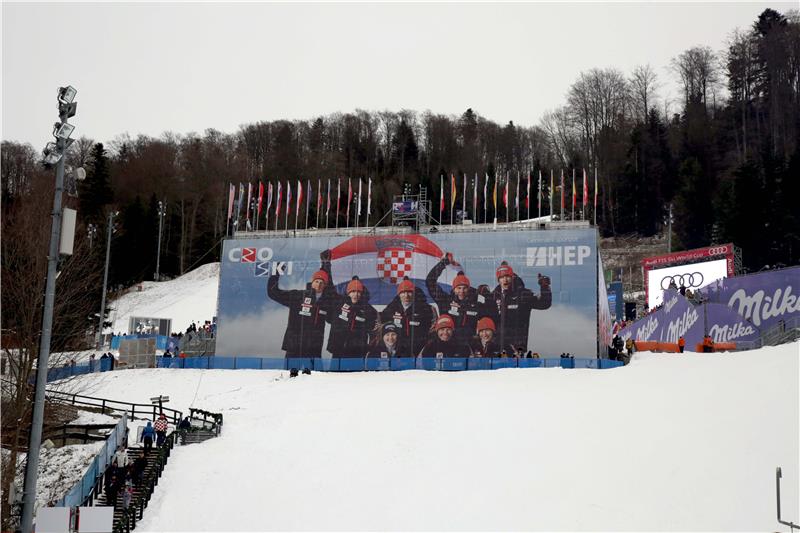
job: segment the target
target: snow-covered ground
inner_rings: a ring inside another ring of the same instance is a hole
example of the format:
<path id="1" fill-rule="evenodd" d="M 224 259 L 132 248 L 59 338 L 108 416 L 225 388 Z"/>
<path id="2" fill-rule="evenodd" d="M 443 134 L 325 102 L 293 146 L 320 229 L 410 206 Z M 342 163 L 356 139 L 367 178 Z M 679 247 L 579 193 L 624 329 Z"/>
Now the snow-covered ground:
<path id="1" fill-rule="evenodd" d="M 776 522 L 775 467 L 783 467 L 782 512 L 785 519 L 800 519 L 798 503 L 798 379 L 800 343 L 731 354 L 637 355 L 629 366 L 613 370 L 513 369 L 448 373 L 419 371 L 340 374 L 316 373 L 290 380 L 282 371 L 153 369 L 110 372 L 79 377 L 95 396 L 145 403 L 158 394 L 170 395 L 169 406 L 186 411 L 190 405 L 225 414 L 222 437 L 176 450 L 137 531 L 372 530 L 666 530 L 763 531 L 788 530 Z"/>
<path id="2" fill-rule="evenodd" d="M 184 331 L 193 321 L 201 324 L 216 315 L 217 297 L 220 263 L 208 263 L 174 280 L 159 282 L 142 282 L 140 291 L 135 286 L 126 294 L 110 303 L 110 319 L 113 323 L 113 333 L 127 333 L 129 326 L 129 317 L 134 316 L 172 319 L 172 328 L 173 332 Z M 112 333 L 111 329 L 107 328 L 104 333 Z"/>

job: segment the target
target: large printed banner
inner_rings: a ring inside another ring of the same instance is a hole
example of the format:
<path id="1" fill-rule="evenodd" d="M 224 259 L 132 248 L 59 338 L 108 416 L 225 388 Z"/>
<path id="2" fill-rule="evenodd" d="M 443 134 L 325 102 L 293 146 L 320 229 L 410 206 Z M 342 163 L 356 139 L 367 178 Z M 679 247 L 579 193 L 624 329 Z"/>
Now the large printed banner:
<path id="1" fill-rule="evenodd" d="M 624 339 L 632 338 L 636 340 L 676 343 L 682 335 L 688 348 L 702 341 L 706 330 L 715 342 L 755 341 L 761 333 L 758 327 L 726 305 L 711 302 L 702 304 L 692 303 L 675 290 L 668 290 L 663 292 L 664 305 L 657 311 L 652 313 L 621 330 L 618 334 Z"/>
<path id="2" fill-rule="evenodd" d="M 251 356 L 382 357 L 420 355 L 434 357 L 489 355 L 528 349 L 549 357 L 566 351 L 579 358 L 597 354 L 598 309 L 597 238 L 595 229 L 415 234 L 343 237 L 326 236 L 225 240 L 220 279 L 216 352 L 221 355 Z"/>
<path id="3" fill-rule="evenodd" d="M 731 278 L 721 279 L 702 289 L 701 292 L 709 301 L 726 305 L 764 331 L 790 318 L 800 316 L 800 266 L 786 269 L 770 271 Z"/>

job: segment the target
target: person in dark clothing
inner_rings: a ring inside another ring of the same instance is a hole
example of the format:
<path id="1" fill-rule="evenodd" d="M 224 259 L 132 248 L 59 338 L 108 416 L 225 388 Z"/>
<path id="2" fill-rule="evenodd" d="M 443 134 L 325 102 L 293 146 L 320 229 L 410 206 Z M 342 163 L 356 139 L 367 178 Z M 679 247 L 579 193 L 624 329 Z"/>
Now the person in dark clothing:
<path id="1" fill-rule="evenodd" d="M 369 337 L 377 322 L 378 313 L 373 306 L 369 304 L 369 293 L 356 275 L 348 284 L 346 288 L 346 295 L 332 294 L 328 301 L 328 311 L 325 319 L 331 324 L 327 346 L 327 350 L 335 357 L 363 357 L 367 352 L 369 345 Z"/>
<path id="2" fill-rule="evenodd" d="M 437 281 L 448 265 L 461 266 L 454 261 L 451 253 L 446 253 L 444 257 L 432 268 L 426 279 L 426 286 L 431 297 L 437 305 L 440 314 L 448 314 L 452 317 L 455 324 L 455 335 L 458 340 L 468 344 L 475 334 L 477 322 L 484 317 L 496 318 L 496 312 L 491 300 L 491 294 L 488 287 L 483 285 L 476 289 L 471 286 L 470 281 L 463 271 L 459 271 L 452 283 L 452 290 L 448 293 L 441 289 Z"/>
<path id="3" fill-rule="evenodd" d="M 495 338 L 496 327 L 494 321 L 488 317 L 484 317 L 479 320 L 476 326 L 477 337 L 473 338 L 470 343 L 471 354 L 475 357 L 492 357 L 499 356 L 501 349 Z"/>
<path id="4" fill-rule="evenodd" d="M 147 459 L 142 455 L 141 455 L 135 459 L 132 464 L 132 477 L 133 481 L 137 486 L 141 484 L 143 479 L 144 472 L 146 468 L 147 464 Z"/>
<path id="5" fill-rule="evenodd" d="M 612 346 L 614 350 L 616 360 L 621 360 L 618 358 L 622 355 L 625 343 L 619 335 L 614 335 L 612 342 Z"/>
<path id="6" fill-rule="evenodd" d="M 401 328 L 396 325 L 392 322 L 387 322 L 382 325 L 380 329 L 380 333 L 371 344 L 366 357 L 378 357 L 382 358 L 395 357 L 408 357 L 412 356 L 410 347 L 404 338 L 402 337 Z"/>
<path id="7" fill-rule="evenodd" d="M 140 438 L 140 441 L 144 443 L 144 455 L 147 455 L 152 447 L 153 441 L 155 437 L 155 431 L 150 421 L 148 421 L 146 426 L 144 429 Z"/>
<path id="8" fill-rule="evenodd" d="M 286 353 L 286 357 L 321 357 L 327 311 L 327 299 L 336 293 L 330 283 L 330 276 L 325 270 L 319 270 L 312 275 L 311 281 L 304 290 L 283 290 L 278 287 L 279 274 L 275 274 L 269 277 L 267 287 L 267 295 L 273 300 L 289 308 L 288 322 L 281 347 Z"/>
<path id="9" fill-rule="evenodd" d="M 406 277 L 398 286 L 398 295 L 379 313 L 381 323 L 392 322 L 401 329 L 402 336 L 408 343 L 411 348 L 411 353 L 416 356 L 425 344 L 434 318 L 434 310 L 427 302 L 423 291 L 415 287 L 413 283 Z"/>
<path id="10" fill-rule="evenodd" d="M 523 280 L 513 272 L 512 268 L 504 260 L 496 271 L 498 284 L 491 294 L 497 306 L 498 324 L 498 341 L 502 349 L 514 352 L 518 349 L 526 350 L 528 345 L 528 333 L 530 322 L 530 312 L 534 309 L 544 310 L 550 308 L 552 301 L 552 295 L 550 287 L 550 278 L 538 274 L 538 283 L 540 287 L 540 292 L 538 296 L 525 287 Z"/>
<path id="11" fill-rule="evenodd" d="M 457 340 L 454 334 L 455 325 L 452 317 L 448 314 L 442 314 L 436 321 L 434 328 L 436 335 L 425 344 L 420 353 L 421 357 L 466 357 L 470 355 L 470 350 L 467 345 Z"/>

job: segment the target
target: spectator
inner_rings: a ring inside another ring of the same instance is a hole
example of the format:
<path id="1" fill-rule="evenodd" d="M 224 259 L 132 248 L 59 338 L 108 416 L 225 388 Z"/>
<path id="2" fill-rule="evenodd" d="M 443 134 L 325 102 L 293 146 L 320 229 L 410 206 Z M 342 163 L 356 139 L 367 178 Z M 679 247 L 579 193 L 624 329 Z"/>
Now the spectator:
<path id="1" fill-rule="evenodd" d="M 95 357 L 96 357 L 94 353 L 91 353 L 89 357 L 89 362 L 90 368 L 93 372 L 94 371 L 96 359 Z"/>
<path id="2" fill-rule="evenodd" d="M 685 345 L 685 340 L 683 336 L 680 336 L 678 340 L 678 345 L 679 351 L 680 353 L 684 353 Z"/>
<path id="3" fill-rule="evenodd" d="M 155 423 L 154 427 L 156 435 L 156 445 L 160 447 L 165 441 L 166 435 L 168 428 L 168 423 L 165 414 L 161 413 Z"/>
<path id="4" fill-rule="evenodd" d="M 116 453 L 114 454 L 113 461 L 119 469 L 126 469 L 128 465 L 128 457 L 124 448 L 121 444 L 117 449 Z"/>
<path id="5" fill-rule="evenodd" d="M 526 358 L 530 358 L 534 357 L 532 356 L 532 352 L 533 351 L 529 350 L 526 355 Z"/>
<path id="6" fill-rule="evenodd" d="M 133 495 L 133 486 L 131 478 L 126 478 L 124 486 L 122 496 L 122 505 L 123 509 L 127 510 L 131 503 Z"/>
<path id="7" fill-rule="evenodd" d="M 622 353 L 625 343 L 619 335 L 615 335 L 613 339 L 612 344 L 615 354 L 615 359 L 619 357 Z"/>
<path id="8" fill-rule="evenodd" d="M 710 353 L 714 352 L 714 343 L 712 339 L 709 335 L 705 335 L 702 343 L 703 353 Z"/>
<path id="9" fill-rule="evenodd" d="M 164 358 L 171 358 L 172 356 L 172 354 L 169 348 L 167 348 L 163 355 Z"/>
<path id="10" fill-rule="evenodd" d="M 104 483 L 105 483 L 106 503 L 112 506 L 116 506 L 116 500 L 119 487 L 118 473 L 116 468 L 108 468 L 106 471 Z"/>
<path id="11" fill-rule="evenodd" d="M 147 465 L 147 461 L 144 455 L 140 455 L 133 461 L 132 468 L 132 477 L 134 482 L 137 486 L 142 484 L 144 473 Z"/>
<path id="12" fill-rule="evenodd" d="M 631 358 L 633 354 L 634 350 L 634 342 L 632 338 L 628 338 L 625 342 L 625 348 L 627 352 L 628 358 Z"/>
<path id="13" fill-rule="evenodd" d="M 144 429 L 140 438 L 140 441 L 144 443 L 144 455 L 147 455 L 152 447 L 154 436 L 155 438 L 155 432 L 152 425 L 150 421 L 148 421 L 146 426 Z"/>

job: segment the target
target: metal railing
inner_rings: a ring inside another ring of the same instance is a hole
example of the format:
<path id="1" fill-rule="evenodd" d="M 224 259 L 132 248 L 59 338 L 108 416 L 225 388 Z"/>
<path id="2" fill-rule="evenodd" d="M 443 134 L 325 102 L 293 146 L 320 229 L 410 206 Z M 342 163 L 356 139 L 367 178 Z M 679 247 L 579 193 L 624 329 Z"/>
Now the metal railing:
<path id="1" fill-rule="evenodd" d="M 111 413 L 125 413 L 129 415 L 130 419 L 137 419 L 150 418 L 155 420 L 162 411 L 175 425 L 182 419 L 182 412 L 177 410 L 165 407 L 161 408 L 157 405 L 147 404 L 140 404 L 88 396 L 47 389 L 46 395 L 49 400 L 73 405 L 97 408 L 102 414 Z"/>
<path id="2" fill-rule="evenodd" d="M 109 435 L 103 448 L 96 456 L 80 481 L 69 490 L 66 495 L 55 503 L 54 507 L 76 507 L 84 505 L 87 501 L 92 500 L 97 496 L 102 478 L 119 445 L 127 442 L 127 417 L 125 413 Z"/>

